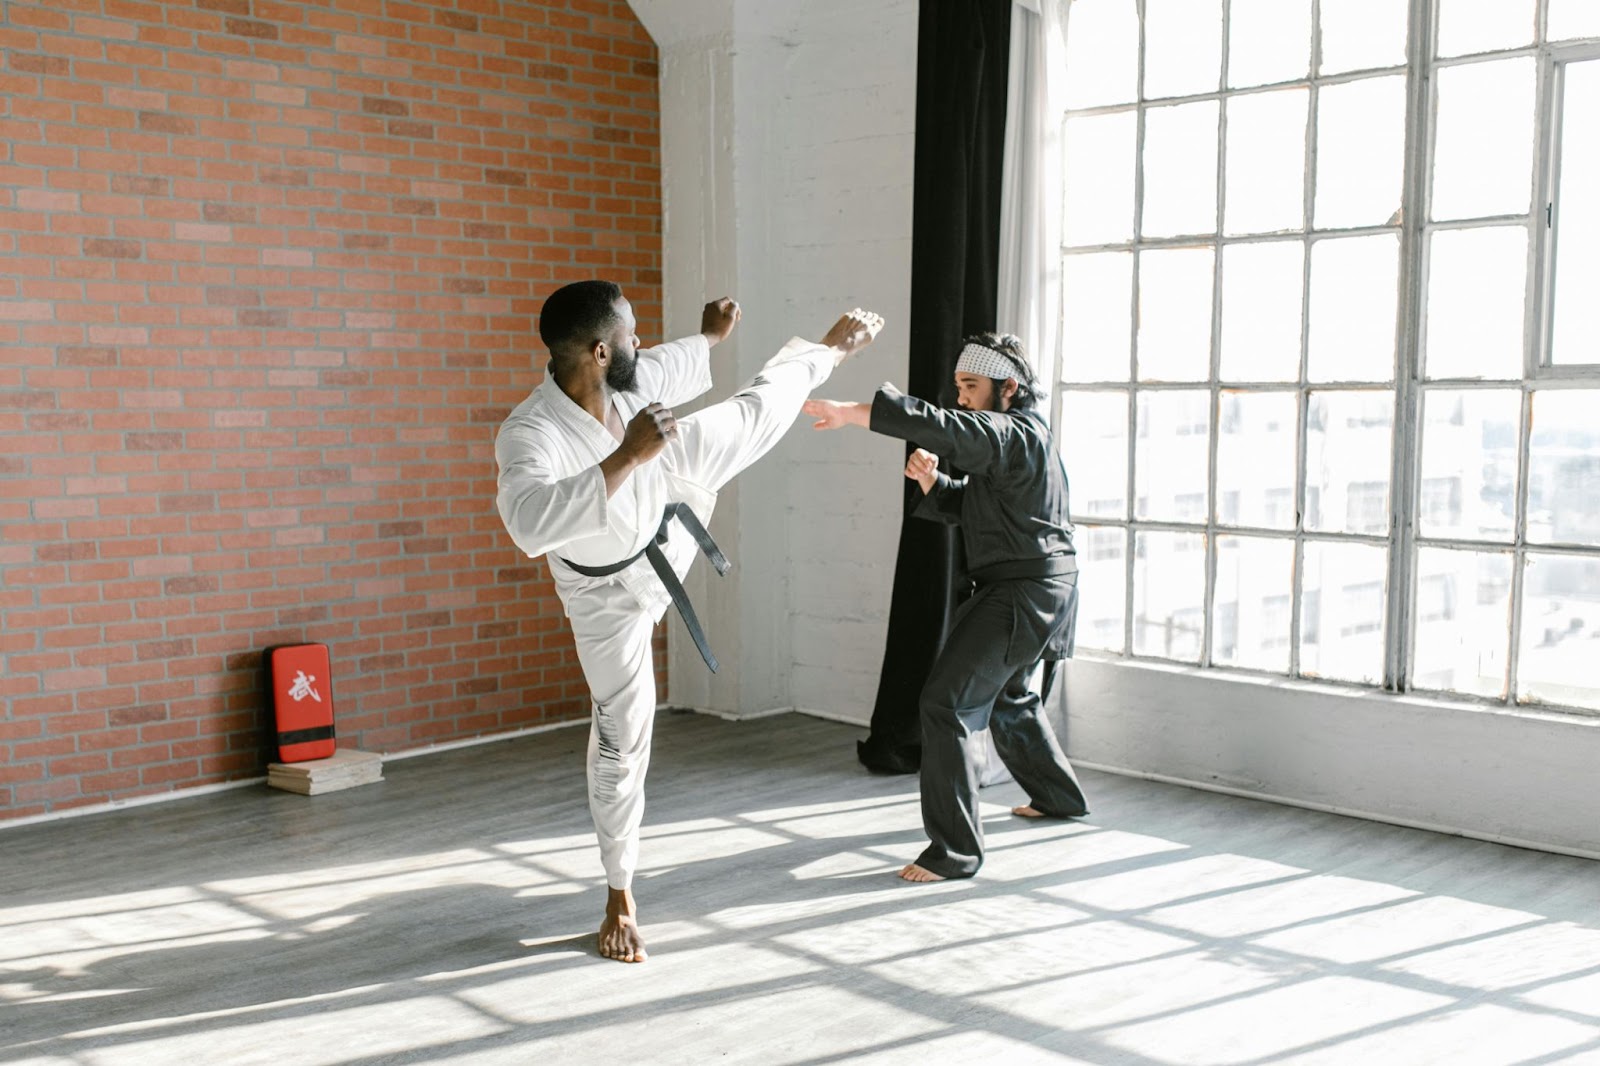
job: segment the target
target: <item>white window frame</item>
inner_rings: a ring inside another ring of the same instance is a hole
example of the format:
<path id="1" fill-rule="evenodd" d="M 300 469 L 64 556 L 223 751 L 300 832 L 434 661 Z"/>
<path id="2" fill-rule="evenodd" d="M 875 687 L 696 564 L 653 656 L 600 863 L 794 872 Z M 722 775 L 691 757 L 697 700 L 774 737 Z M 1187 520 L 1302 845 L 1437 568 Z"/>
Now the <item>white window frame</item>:
<path id="1" fill-rule="evenodd" d="M 1556 365 L 1551 362 L 1551 335 L 1553 327 L 1554 263 L 1558 231 L 1553 215 L 1560 174 L 1560 133 L 1566 64 L 1576 62 L 1600 60 L 1600 41 L 1540 46 L 1538 53 L 1539 141 L 1534 220 L 1535 239 L 1529 242 L 1533 259 L 1529 272 L 1529 325 L 1535 336 L 1529 345 L 1526 378 L 1546 384 L 1553 380 L 1577 380 L 1589 385 L 1600 379 L 1600 363 Z M 1540 0 L 1540 33 L 1544 35 L 1544 13 L 1549 0 Z"/>
<path id="2" fill-rule="evenodd" d="M 1135 652 L 1137 536 L 1144 532 L 1201 533 L 1206 550 L 1200 669 L 1286 675 L 1212 663 L 1219 534 L 1292 540 L 1293 544 L 1288 677 L 1299 677 L 1305 542 L 1371 543 L 1387 550 L 1382 689 L 1412 692 L 1409 674 L 1415 659 L 1419 551 L 1424 547 L 1460 548 L 1505 554 L 1511 559 L 1511 611 L 1505 696 L 1493 697 L 1419 689 L 1454 701 L 1517 706 L 1524 576 L 1528 554 L 1596 557 L 1600 550 L 1593 545 L 1529 544 L 1526 537 L 1531 410 L 1534 391 L 1600 385 L 1600 364 L 1553 366 L 1548 359 L 1554 228 L 1547 220 L 1559 174 L 1559 91 L 1566 62 L 1600 59 L 1600 40 L 1546 44 L 1548 0 L 1537 0 L 1537 41 L 1524 48 L 1441 59 L 1434 53 L 1439 0 L 1409 0 L 1409 30 L 1405 65 L 1322 76 L 1316 73 L 1320 54 L 1320 0 L 1311 0 L 1311 72 L 1303 80 L 1227 89 L 1230 2 L 1224 0 L 1219 90 L 1174 99 L 1144 100 L 1145 36 L 1140 32 L 1137 63 L 1140 94 L 1134 103 L 1074 109 L 1073 116 L 1135 110 L 1134 233 L 1139 234 L 1144 202 L 1145 115 L 1150 106 L 1229 99 L 1305 83 L 1309 90 L 1302 231 L 1226 237 L 1227 106 L 1222 106 L 1218 124 L 1216 231 L 1207 235 L 1153 239 L 1137 236 L 1129 243 L 1063 249 L 1063 255 L 1127 250 L 1137 259 L 1149 249 L 1203 245 L 1214 250 L 1209 376 L 1205 382 L 1141 382 L 1136 360 L 1126 381 L 1058 382 L 1051 417 L 1060 425 L 1063 393 L 1106 391 L 1125 393 L 1128 409 L 1126 507 L 1123 518 L 1078 515 L 1081 525 L 1123 529 L 1123 652 L 1103 653 L 1129 661 L 1171 662 Z M 1288 530 L 1219 524 L 1218 463 L 1222 385 L 1220 373 L 1221 274 L 1224 246 L 1287 239 L 1304 246 L 1299 381 L 1226 384 L 1227 392 L 1296 391 L 1298 414 L 1294 498 L 1298 507 L 1306 499 L 1308 408 L 1311 393 L 1392 389 L 1390 531 L 1385 536 L 1307 531 L 1303 516 Z M 1437 72 L 1441 68 L 1521 57 L 1536 58 L 1536 124 L 1528 214 L 1433 223 L 1429 204 L 1437 117 Z M 1530 226 L 1522 379 L 1425 379 L 1422 369 L 1429 241 L 1435 231 L 1519 224 Z M 1516 517 L 1511 539 L 1496 541 L 1420 536 L 1422 400 L 1429 389 L 1521 389 L 1522 399 L 1518 428 Z M 1318 96 L 1323 87 L 1388 74 L 1407 76 L 1402 224 L 1322 230 L 1314 229 Z M 1307 373 L 1312 248 L 1322 238 L 1397 233 L 1400 241 L 1395 364 L 1391 382 L 1312 382 Z M 1209 506 L 1203 523 L 1139 519 L 1137 507 L 1138 395 L 1167 389 L 1211 392 L 1207 469 Z M 1139 289 L 1132 296 L 1131 342 L 1137 352 Z M 1592 716 L 1600 711 L 1540 703 L 1538 707 Z"/>

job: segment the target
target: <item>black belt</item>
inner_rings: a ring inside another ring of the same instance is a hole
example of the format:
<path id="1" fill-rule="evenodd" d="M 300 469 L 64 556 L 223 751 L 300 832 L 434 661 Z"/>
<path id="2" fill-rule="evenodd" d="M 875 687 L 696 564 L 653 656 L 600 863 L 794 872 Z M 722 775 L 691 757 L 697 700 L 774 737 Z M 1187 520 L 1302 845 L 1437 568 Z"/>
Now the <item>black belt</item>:
<path id="1" fill-rule="evenodd" d="M 731 564 L 699 519 L 685 503 L 675 502 L 666 507 L 659 527 L 654 537 L 643 550 L 620 562 L 598 567 L 583 566 L 562 558 L 563 563 L 580 574 L 592 577 L 607 577 L 626 569 L 642 556 L 647 558 L 670 596 L 705 663 L 713 673 L 717 672 L 719 665 L 684 589 L 662 549 L 668 540 L 670 521 L 675 518 L 682 524 L 720 575 L 727 573 Z"/>
<path id="2" fill-rule="evenodd" d="M 968 576 L 975 584 L 984 585 L 999 581 L 1023 579 L 1036 579 L 1072 575 L 1079 571 L 1074 554 L 1059 554 L 1040 558 L 1004 561 L 971 571 Z"/>
<path id="3" fill-rule="evenodd" d="M 334 726 L 328 725 L 278 732 L 277 737 L 279 746 L 283 747 L 305 743 L 331 739 L 335 737 Z"/>

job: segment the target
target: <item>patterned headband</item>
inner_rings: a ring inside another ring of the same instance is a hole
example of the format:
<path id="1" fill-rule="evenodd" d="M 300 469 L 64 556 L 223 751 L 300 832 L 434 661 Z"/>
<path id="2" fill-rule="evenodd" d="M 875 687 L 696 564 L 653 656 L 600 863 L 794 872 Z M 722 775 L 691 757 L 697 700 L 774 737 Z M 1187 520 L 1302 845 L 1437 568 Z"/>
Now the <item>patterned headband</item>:
<path id="1" fill-rule="evenodd" d="M 974 343 L 969 343 L 961 350 L 954 372 L 970 374 L 996 379 L 1021 379 L 1019 367 L 1012 357 L 996 349 Z"/>

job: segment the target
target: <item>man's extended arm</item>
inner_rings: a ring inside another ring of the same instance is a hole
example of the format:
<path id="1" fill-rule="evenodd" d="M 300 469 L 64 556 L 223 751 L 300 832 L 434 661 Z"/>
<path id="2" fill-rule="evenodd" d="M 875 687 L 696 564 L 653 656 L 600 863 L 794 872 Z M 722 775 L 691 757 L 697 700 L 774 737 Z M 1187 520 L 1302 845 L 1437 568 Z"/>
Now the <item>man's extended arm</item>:
<path id="1" fill-rule="evenodd" d="M 940 408 L 904 394 L 888 383 L 879 388 L 871 404 L 808 400 L 802 410 L 816 418 L 814 429 L 831 429 L 853 425 L 912 442 L 925 449 L 949 458 L 953 465 L 974 473 L 989 473 L 1004 467 L 1008 450 L 1017 442 L 1018 430 L 1014 419 L 987 412 L 973 412 Z"/>

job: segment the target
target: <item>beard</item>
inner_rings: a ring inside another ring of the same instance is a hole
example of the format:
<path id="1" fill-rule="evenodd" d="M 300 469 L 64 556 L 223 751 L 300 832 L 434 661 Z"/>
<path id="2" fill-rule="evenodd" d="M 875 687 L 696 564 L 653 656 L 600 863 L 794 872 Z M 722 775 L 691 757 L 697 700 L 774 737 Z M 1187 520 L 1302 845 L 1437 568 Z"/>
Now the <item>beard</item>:
<path id="1" fill-rule="evenodd" d="M 626 359 L 619 347 L 612 361 L 607 367 L 605 376 L 607 384 L 613 391 L 627 393 L 635 391 L 637 384 L 637 369 L 638 356 L 637 351 L 628 352 Z"/>
<path id="2" fill-rule="evenodd" d="M 1004 381 L 1002 380 L 990 379 L 994 382 L 990 397 L 989 410 L 995 412 L 1002 412 L 1005 410 L 1003 397 Z"/>

